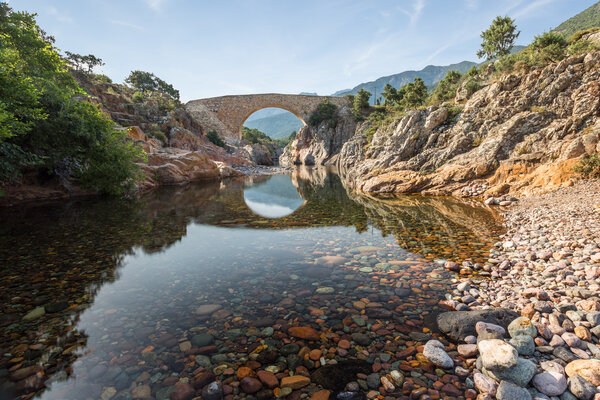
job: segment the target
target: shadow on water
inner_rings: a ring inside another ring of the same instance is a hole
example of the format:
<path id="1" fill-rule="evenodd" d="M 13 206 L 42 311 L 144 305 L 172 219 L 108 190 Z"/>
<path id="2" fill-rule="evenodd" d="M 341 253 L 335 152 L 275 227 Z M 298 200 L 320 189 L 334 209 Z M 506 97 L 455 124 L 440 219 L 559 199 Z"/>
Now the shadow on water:
<path id="1" fill-rule="evenodd" d="M 202 334 L 218 354 L 247 354 L 256 348 L 258 338 L 276 351 L 282 347 L 287 327 L 300 323 L 344 335 L 346 327 L 361 321 L 384 320 L 401 335 L 419 330 L 436 313 L 450 275 L 429 261 L 440 257 L 481 261 L 500 231 L 496 216 L 484 207 L 455 199 L 412 196 L 382 199 L 347 192 L 337 175 L 318 169 L 300 169 L 288 176 L 257 177 L 159 189 L 135 201 L 97 199 L 0 209 L 0 392 L 21 394 L 34 393 L 43 398 L 72 398 L 99 397 L 108 386 L 117 393 L 128 392 L 132 381 L 148 383 L 154 396 L 168 392 L 170 376 L 188 377 L 196 368 L 186 340 Z M 201 307 L 215 304 L 215 313 L 202 314 Z M 341 359 L 357 357 L 352 351 Z M 361 309 L 365 301 L 374 306 Z"/>

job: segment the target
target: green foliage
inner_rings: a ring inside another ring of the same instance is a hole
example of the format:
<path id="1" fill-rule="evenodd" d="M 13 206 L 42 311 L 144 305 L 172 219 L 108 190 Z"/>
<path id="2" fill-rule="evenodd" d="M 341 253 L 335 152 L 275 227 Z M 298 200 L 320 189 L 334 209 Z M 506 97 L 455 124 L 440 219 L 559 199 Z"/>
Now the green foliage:
<path id="1" fill-rule="evenodd" d="M 600 178 L 600 153 L 595 153 L 595 154 L 584 156 L 573 169 L 576 172 L 584 178 L 589 179 L 596 179 Z"/>
<path id="2" fill-rule="evenodd" d="M 77 72 L 82 72 L 88 74 L 92 73 L 94 68 L 96 67 L 105 65 L 103 61 L 99 58 L 91 54 L 87 55 L 82 55 L 66 51 L 65 54 L 65 58 L 71 67 Z"/>
<path id="3" fill-rule="evenodd" d="M 404 91 L 404 94 L 401 102 L 404 107 L 409 108 L 413 108 L 418 107 L 424 105 L 427 98 L 427 88 L 424 82 L 421 78 L 415 78 L 414 81 L 407 84 L 403 87 Z"/>
<path id="4" fill-rule="evenodd" d="M 387 106 L 391 106 L 397 104 L 399 104 L 402 99 L 404 91 L 399 91 L 388 83 L 388 84 L 385 85 L 384 90 L 382 93 L 383 98 L 385 99 L 384 101 L 384 105 Z"/>
<path id="5" fill-rule="evenodd" d="M 593 28 L 584 29 L 576 32 L 569 36 L 567 40 L 569 43 L 573 43 L 579 40 L 584 36 L 590 34 L 595 33 L 600 31 L 600 27 L 591 27 Z"/>
<path id="6" fill-rule="evenodd" d="M 432 94 L 431 102 L 434 104 L 439 104 L 454 98 L 457 90 L 459 86 L 461 78 L 461 74 L 457 71 L 449 71 L 444 78 L 439 82 L 437 86 L 434 90 Z"/>
<path id="7" fill-rule="evenodd" d="M 492 22 L 489 28 L 481 33 L 481 37 L 483 40 L 481 44 L 481 48 L 477 53 L 477 57 L 489 60 L 497 57 L 501 57 L 509 54 L 514 42 L 521 32 L 516 30 L 515 21 L 507 16 L 503 17 L 497 16 Z"/>
<path id="8" fill-rule="evenodd" d="M 600 27 L 600 2 L 597 2 L 580 13 L 570 18 L 554 29 L 554 31 L 566 37 L 568 37 L 578 31 L 585 30 L 595 27 Z"/>
<path id="9" fill-rule="evenodd" d="M 164 144 L 166 144 L 168 140 L 165 134 L 165 133 L 158 129 L 151 130 L 148 134 L 149 137 L 155 138 L 159 140 Z"/>
<path id="10" fill-rule="evenodd" d="M 469 96 L 476 92 L 482 88 L 481 84 L 475 79 L 471 78 L 465 85 L 465 89 L 466 89 L 469 95 Z"/>
<path id="11" fill-rule="evenodd" d="M 0 177 L 4 180 L 10 180 L 18 178 L 21 174 L 22 169 L 28 167 L 33 167 L 42 166 L 44 162 L 43 157 L 27 152 L 17 145 L 13 143 L 5 142 L 0 142 L 0 163 Z"/>
<path id="12" fill-rule="evenodd" d="M 597 45 L 588 41 L 583 38 L 584 34 L 575 34 L 567 41 L 560 35 L 555 32 L 547 32 L 543 34 L 535 37 L 532 43 L 520 52 L 502 57 L 494 64 L 497 71 L 502 74 L 517 71 L 527 70 L 531 68 L 541 68 L 553 62 L 557 62 L 568 56 L 583 54 L 599 49 Z"/>
<path id="13" fill-rule="evenodd" d="M 537 35 L 532 42 L 527 50 L 528 52 L 532 52 L 532 58 L 536 59 L 535 64 L 541 65 L 545 65 L 549 63 L 558 61 L 564 58 L 565 54 L 565 50 L 567 43 L 563 36 L 553 32 L 546 32 L 541 35 Z"/>
<path id="14" fill-rule="evenodd" d="M 141 92 L 140 91 L 136 91 L 132 96 L 132 101 L 135 103 L 142 103 L 146 100 L 146 96 Z"/>
<path id="15" fill-rule="evenodd" d="M 112 79 L 106 75 L 102 74 L 91 74 L 91 77 L 94 82 L 97 83 L 111 84 L 112 83 Z"/>
<path id="16" fill-rule="evenodd" d="M 363 118 L 363 113 L 369 109 L 369 98 L 371 97 L 371 93 L 363 89 L 360 89 L 354 98 L 353 105 L 353 113 L 355 118 L 359 120 Z"/>
<path id="17" fill-rule="evenodd" d="M 173 99 L 179 101 L 179 91 L 173 88 L 174 87 L 151 73 L 143 71 L 136 70 L 131 72 L 125 80 L 125 82 L 134 88 L 141 91 L 157 92 L 165 94 L 169 96 Z"/>
<path id="18" fill-rule="evenodd" d="M 134 188 L 136 181 L 145 179 L 142 169 L 132 166 L 132 160 L 146 161 L 146 154 L 131 141 L 126 141 L 126 131 L 121 131 L 114 129 L 109 129 L 103 136 L 100 141 L 93 144 L 86 153 L 85 163 L 78 173 L 80 181 L 84 186 L 93 188 L 104 194 L 122 196 Z"/>
<path id="19" fill-rule="evenodd" d="M 462 107 L 454 105 L 447 105 L 446 107 L 448 111 L 448 115 L 447 120 L 454 122 L 456 121 L 459 115 L 462 111 Z"/>
<path id="20" fill-rule="evenodd" d="M 290 142 L 295 139 L 296 133 L 295 131 L 291 133 L 288 137 L 284 138 L 276 139 L 272 138 L 261 131 L 257 129 L 251 129 L 246 127 L 242 127 L 242 139 L 247 141 L 251 144 L 260 144 L 266 147 L 272 153 L 270 154 L 275 154 L 278 149 L 282 149 Z"/>
<path id="21" fill-rule="evenodd" d="M 107 193 L 120 194 L 139 178 L 140 169 L 134 162 L 143 155 L 141 149 L 125 141 L 125 133 L 114 129 L 114 123 L 89 102 L 81 100 L 85 95 L 68 71 L 66 63 L 52 45 L 53 39 L 49 37 L 37 26 L 33 15 L 23 12 L 13 12 L 6 3 L 0 3 L 0 120 L 0 152 L 3 156 L 0 171 L 0 182 L 17 179 L 25 167 L 42 166 L 51 174 L 79 177 L 84 186 Z"/>
<path id="22" fill-rule="evenodd" d="M 225 148 L 226 145 L 222 138 L 219 136 L 216 130 L 210 130 L 206 135 L 207 139 L 211 142 L 217 146 L 224 148 Z"/>
<path id="23" fill-rule="evenodd" d="M 379 127 L 382 125 L 386 118 L 386 114 L 387 114 L 385 110 L 376 110 L 370 114 L 367 120 L 370 124 L 369 128 L 366 130 L 365 135 L 368 143 L 371 143 L 374 135 Z"/>
<path id="24" fill-rule="evenodd" d="M 317 127 L 321 122 L 325 121 L 329 121 L 329 127 L 335 127 L 337 123 L 337 106 L 326 99 L 324 99 L 322 103 L 318 105 L 316 110 L 310 115 L 308 123 L 313 127 Z"/>
<path id="25" fill-rule="evenodd" d="M 479 72 L 476 65 L 474 65 L 466 72 L 466 76 L 473 77 L 477 76 Z"/>

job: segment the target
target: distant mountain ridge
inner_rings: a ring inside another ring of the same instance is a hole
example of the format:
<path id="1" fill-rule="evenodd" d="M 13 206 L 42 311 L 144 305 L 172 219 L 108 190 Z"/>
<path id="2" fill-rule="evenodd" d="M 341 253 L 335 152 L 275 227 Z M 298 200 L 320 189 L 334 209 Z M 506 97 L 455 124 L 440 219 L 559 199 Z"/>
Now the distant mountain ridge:
<path id="1" fill-rule="evenodd" d="M 298 131 L 302 128 L 303 124 L 296 116 L 289 112 L 281 109 L 273 109 L 274 114 L 271 114 L 264 117 L 252 119 L 248 118 L 243 125 L 251 129 L 257 129 L 266 134 L 272 138 L 277 139 L 288 137 L 293 131 Z"/>
<path id="2" fill-rule="evenodd" d="M 456 70 L 462 74 L 469 70 L 473 66 L 478 64 L 476 62 L 466 61 L 461 62 L 444 66 L 429 65 L 422 69 L 417 71 L 413 70 L 403 72 L 387 76 L 381 77 L 373 81 L 362 83 L 351 89 L 347 89 L 335 92 L 333 96 L 341 96 L 349 94 L 356 94 L 360 89 L 364 89 L 372 93 L 371 102 L 374 103 L 374 95 L 376 91 L 378 98 L 387 84 L 391 84 L 394 88 L 398 88 L 412 81 L 418 77 L 424 80 L 425 85 L 432 89 L 439 81 L 443 79 L 448 72 L 452 70 Z"/>
<path id="3" fill-rule="evenodd" d="M 553 31 L 561 34 L 565 37 L 568 37 L 578 31 L 596 27 L 600 27 L 600 1 L 599 1 L 578 14 L 570 18 L 559 25 Z"/>

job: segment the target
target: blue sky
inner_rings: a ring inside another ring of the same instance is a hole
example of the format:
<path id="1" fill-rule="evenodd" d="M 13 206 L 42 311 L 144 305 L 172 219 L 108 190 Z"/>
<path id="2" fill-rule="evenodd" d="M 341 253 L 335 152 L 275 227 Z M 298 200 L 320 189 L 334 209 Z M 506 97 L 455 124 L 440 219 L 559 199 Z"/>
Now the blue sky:
<path id="1" fill-rule="evenodd" d="M 375 1 L 301 0 L 210 0 L 9 0 L 12 8 L 37 13 L 40 26 L 54 36 L 60 49 L 83 54 L 92 53 L 107 62 L 101 71 L 120 83 L 132 69 L 151 71 L 180 90 L 183 101 L 219 95 L 276 92 L 284 93 L 315 92 L 329 94 L 379 77 L 413 69 L 420 69 L 430 64 L 441 65 L 468 60 L 476 61 L 475 54 L 480 44 L 479 35 L 497 14 L 514 17 L 521 32 L 517 44 L 528 44 L 535 35 L 555 26 L 593 4 L 598 0 L 382 0 Z"/>

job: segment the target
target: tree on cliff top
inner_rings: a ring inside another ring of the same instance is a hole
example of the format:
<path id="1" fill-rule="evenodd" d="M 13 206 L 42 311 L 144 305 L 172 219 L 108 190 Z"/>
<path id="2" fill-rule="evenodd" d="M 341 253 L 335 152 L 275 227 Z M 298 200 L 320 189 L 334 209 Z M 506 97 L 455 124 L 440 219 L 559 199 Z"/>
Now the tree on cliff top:
<path id="1" fill-rule="evenodd" d="M 488 29 L 481 33 L 481 37 L 483 41 L 481 45 L 481 49 L 477 52 L 477 56 L 489 60 L 509 54 L 514 44 L 514 42 L 521 32 L 518 31 L 514 20 L 507 16 L 503 17 L 497 16 L 493 21 Z"/>
<path id="2" fill-rule="evenodd" d="M 84 186 L 108 193 L 121 194 L 131 186 L 135 179 L 141 178 L 140 170 L 135 163 L 143 153 L 140 148 L 125 140 L 126 133 L 115 129 L 114 123 L 89 101 L 81 101 L 86 96 L 68 71 L 65 60 L 61 58 L 53 44 L 54 40 L 48 36 L 37 26 L 34 14 L 13 11 L 6 3 L 0 1 L 0 184 L 19 178 L 24 168 L 33 166 L 44 169 L 49 176 L 77 177 Z"/>
<path id="3" fill-rule="evenodd" d="M 138 90 L 143 91 L 157 92 L 165 94 L 169 96 L 173 99 L 179 101 L 180 97 L 179 91 L 175 89 L 172 85 L 159 78 L 152 73 L 138 70 L 133 70 L 125 80 L 126 83 Z"/>

